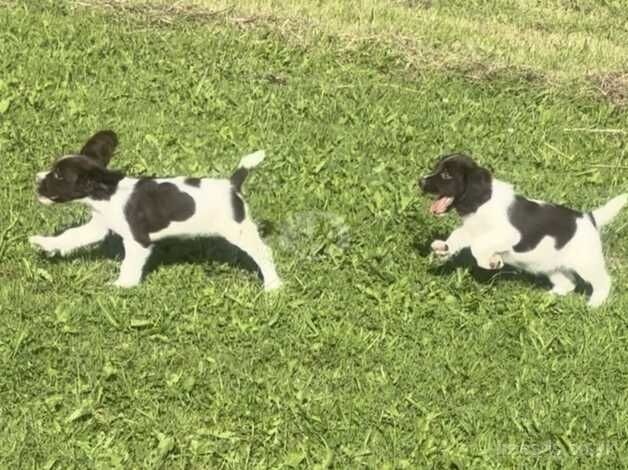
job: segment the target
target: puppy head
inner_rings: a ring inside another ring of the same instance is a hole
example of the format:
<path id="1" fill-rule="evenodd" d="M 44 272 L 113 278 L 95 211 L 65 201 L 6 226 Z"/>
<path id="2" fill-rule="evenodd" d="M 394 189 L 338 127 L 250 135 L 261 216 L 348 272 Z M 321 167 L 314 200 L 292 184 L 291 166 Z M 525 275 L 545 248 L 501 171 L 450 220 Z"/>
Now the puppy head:
<path id="1" fill-rule="evenodd" d="M 432 174 L 422 178 L 418 183 L 424 192 L 436 195 L 436 200 L 431 206 L 431 214 L 442 216 L 452 208 L 456 209 L 460 215 L 466 215 L 476 211 L 478 207 L 485 203 L 491 197 L 491 176 L 488 170 L 477 165 L 472 158 L 463 154 L 452 154 L 441 157 L 438 161 Z"/>
<path id="2" fill-rule="evenodd" d="M 89 139 L 78 154 L 67 155 L 61 158 L 55 163 L 50 171 L 39 173 L 36 178 L 38 199 L 45 204 L 67 202 L 87 198 L 98 200 L 107 199 L 114 193 L 118 182 L 123 177 L 121 173 L 108 170 L 107 166 L 118 142 L 116 134 L 111 131 L 100 131 Z"/>

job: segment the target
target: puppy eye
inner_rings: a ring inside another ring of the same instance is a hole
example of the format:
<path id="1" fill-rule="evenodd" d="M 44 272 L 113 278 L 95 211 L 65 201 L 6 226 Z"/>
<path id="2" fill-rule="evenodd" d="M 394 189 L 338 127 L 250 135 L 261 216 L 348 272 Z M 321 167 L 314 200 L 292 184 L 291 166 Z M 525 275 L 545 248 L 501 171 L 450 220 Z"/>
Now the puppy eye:
<path id="1" fill-rule="evenodd" d="M 453 179 L 452 178 L 452 177 L 447 171 L 443 171 L 441 174 L 442 179 L 447 180 Z"/>
<path id="2" fill-rule="evenodd" d="M 61 174 L 57 172 L 54 172 L 52 175 L 55 180 L 62 180 L 63 178 Z"/>

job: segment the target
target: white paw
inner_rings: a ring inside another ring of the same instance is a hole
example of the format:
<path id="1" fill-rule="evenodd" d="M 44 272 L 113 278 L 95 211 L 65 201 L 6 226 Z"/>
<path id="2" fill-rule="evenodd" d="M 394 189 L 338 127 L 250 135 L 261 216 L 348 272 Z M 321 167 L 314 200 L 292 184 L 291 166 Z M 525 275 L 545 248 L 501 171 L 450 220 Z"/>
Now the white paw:
<path id="1" fill-rule="evenodd" d="M 601 306 L 605 302 L 606 298 L 603 298 L 592 295 L 587 304 L 590 308 L 597 308 Z"/>
<path id="2" fill-rule="evenodd" d="M 481 261 L 483 262 L 478 261 L 478 266 L 484 269 L 491 270 L 498 270 L 503 268 L 504 264 L 503 260 L 501 256 L 497 254 L 493 254 L 487 260 Z"/>
<path id="3" fill-rule="evenodd" d="M 439 240 L 435 240 L 431 245 L 432 250 L 437 256 L 442 257 L 446 257 L 450 255 L 449 247 L 445 241 Z"/>
<path id="4" fill-rule="evenodd" d="M 559 296 L 565 296 L 569 294 L 569 293 L 573 291 L 573 289 L 568 289 L 570 290 L 561 287 L 561 288 L 554 286 L 550 291 L 551 294 Z"/>
<path id="5" fill-rule="evenodd" d="M 119 278 L 111 284 L 114 286 L 120 288 L 130 288 L 138 285 L 139 284 L 139 280 L 134 279 L 128 280 L 130 279 L 125 279 Z"/>
<path id="6" fill-rule="evenodd" d="M 565 282 L 566 283 L 555 284 L 551 290 L 550 291 L 551 294 L 559 296 L 563 296 L 567 295 L 575 290 L 575 286 L 574 284 Z"/>
<path id="7" fill-rule="evenodd" d="M 494 270 L 498 270 L 502 268 L 503 268 L 504 264 L 503 260 L 501 256 L 497 254 L 493 254 L 489 259 L 489 265 L 490 269 Z"/>
<path id="8" fill-rule="evenodd" d="M 273 291 L 279 289 L 283 286 L 283 282 L 278 278 L 275 279 L 264 283 L 264 290 L 268 292 Z"/>
<path id="9" fill-rule="evenodd" d="M 33 248 L 44 252 L 49 255 L 55 254 L 59 250 L 55 246 L 53 241 L 53 237 L 39 236 L 37 235 L 29 237 L 29 242 Z"/>

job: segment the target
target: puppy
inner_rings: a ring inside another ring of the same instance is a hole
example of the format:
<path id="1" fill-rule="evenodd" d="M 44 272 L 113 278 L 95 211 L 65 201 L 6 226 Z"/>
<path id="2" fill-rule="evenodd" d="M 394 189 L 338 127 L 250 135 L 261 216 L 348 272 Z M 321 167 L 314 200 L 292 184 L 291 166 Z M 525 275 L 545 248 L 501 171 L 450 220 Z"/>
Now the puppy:
<path id="1" fill-rule="evenodd" d="M 611 282 L 605 266 L 599 230 L 614 218 L 628 201 L 628 194 L 624 194 L 611 200 L 603 206 L 591 212 L 580 212 L 559 205 L 528 199 L 515 193 L 511 185 L 493 178 L 488 170 L 479 166 L 468 156 L 461 154 L 451 154 L 440 158 L 433 173 L 422 178 L 419 183 L 422 191 L 438 196 L 430 208 L 433 214 L 441 216 L 453 208 L 463 219 L 463 225 L 452 232 L 446 241 L 436 240 L 430 245 L 437 256 L 447 258 L 468 247 L 479 266 L 491 270 L 500 269 L 505 263 L 535 274 L 545 274 L 553 285 L 552 293 L 565 295 L 575 289 L 576 274 L 591 285 L 592 289 L 589 305 L 593 307 L 601 306 L 609 294 Z"/>
<path id="2" fill-rule="evenodd" d="M 108 169 L 107 166 L 118 143 L 117 135 L 111 131 L 100 131 L 89 139 L 78 154 L 67 155 L 58 160 L 49 172 L 39 173 L 36 178 L 38 198 L 43 204 L 61 203 L 74 201 L 90 206 L 92 213 L 91 220 L 84 225 L 70 229 L 57 236 L 33 236 L 29 240 L 33 246 L 49 254 L 58 253 L 63 256 L 78 248 L 101 241 L 111 230 L 122 237 L 125 253 L 119 276 L 114 285 L 121 287 L 132 287 L 140 282 L 144 266 L 155 242 L 167 237 L 186 236 L 220 236 L 247 253 L 257 264 L 263 276 L 265 290 L 280 288 L 282 283 L 276 271 L 271 251 L 261 239 L 241 194 L 241 188 L 250 170 L 258 165 L 265 156 L 262 150 L 244 157 L 230 179 L 180 177 L 168 178 L 138 178 L 126 177 L 120 172 Z"/>

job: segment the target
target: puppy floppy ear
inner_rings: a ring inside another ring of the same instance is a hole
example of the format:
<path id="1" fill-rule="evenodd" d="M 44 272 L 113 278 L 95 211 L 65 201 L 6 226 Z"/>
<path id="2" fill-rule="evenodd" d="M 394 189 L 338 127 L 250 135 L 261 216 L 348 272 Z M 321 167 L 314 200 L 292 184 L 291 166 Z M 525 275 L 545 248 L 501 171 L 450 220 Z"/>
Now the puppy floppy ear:
<path id="1" fill-rule="evenodd" d="M 464 192 L 460 197 L 456 198 L 455 206 L 460 215 L 465 215 L 475 212 L 479 207 L 490 199 L 492 192 L 492 177 L 490 172 L 485 168 L 476 165 L 465 172 L 465 188 Z"/>
<path id="2" fill-rule="evenodd" d="M 86 191 L 92 199 L 99 200 L 108 199 L 116 192 L 118 183 L 124 176 L 121 172 L 109 170 L 105 168 L 95 167 L 86 176 L 82 182 L 85 186 Z"/>
<path id="3" fill-rule="evenodd" d="M 103 167 L 107 166 L 118 143 L 118 139 L 115 133 L 109 130 L 103 130 L 105 131 L 100 131 L 91 137 L 84 145 L 79 154 L 90 157 L 100 163 Z"/>
<path id="4" fill-rule="evenodd" d="M 471 185 L 471 188 L 468 188 L 476 191 L 481 190 L 489 185 L 492 179 L 491 174 L 488 169 L 478 166 L 476 166 L 467 173 L 467 185 Z"/>

